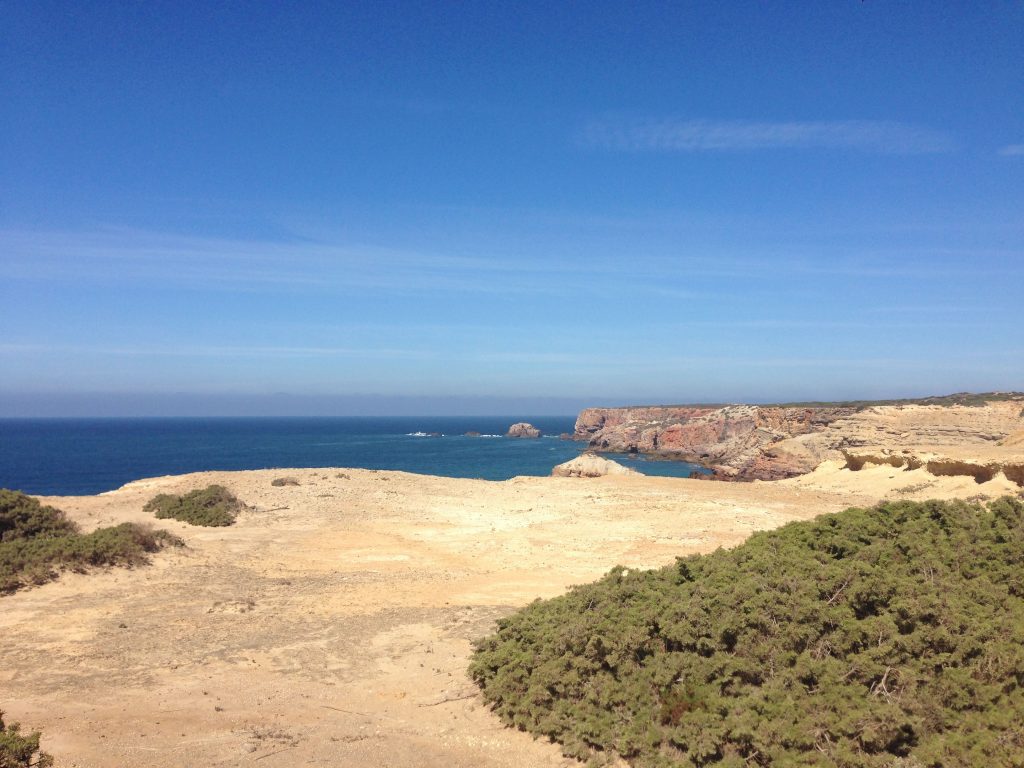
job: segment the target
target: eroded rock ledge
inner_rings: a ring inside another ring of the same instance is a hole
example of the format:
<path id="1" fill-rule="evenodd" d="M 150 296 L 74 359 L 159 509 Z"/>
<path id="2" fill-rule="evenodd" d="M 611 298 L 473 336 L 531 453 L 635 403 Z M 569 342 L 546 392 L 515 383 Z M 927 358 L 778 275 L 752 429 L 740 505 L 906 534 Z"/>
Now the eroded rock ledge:
<path id="1" fill-rule="evenodd" d="M 780 479 L 807 473 L 826 460 L 845 462 L 853 470 L 864 456 L 866 461 L 909 467 L 926 464 L 937 474 L 947 474 L 957 467 L 977 467 L 980 474 L 1003 471 L 1011 480 L 1019 476 L 1024 457 L 1024 393 L 958 396 L 922 402 L 877 405 L 865 404 L 790 405 L 662 406 L 584 409 L 577 419 L 573 438 L 587 442 L 593 451 L 642 453 L 697 462 L 712 469 L 715 479 Z"/>
<path id="2" fill-rule="evenodd" d="M 1002 460 L 987 458 L 952 458 L 941 455 L 917 455 L 913 453 L 882 453 L 882 455 L 845 453 L 845 468 L 854 471 L 859 471 L 865 467 L 885 465 L 904 470 L 912 470 L 922 468 L 928 473 L 937 477 L 949 476 L 972 477 L 979 484 L 986 483 L 1002 475 L 1008 480 L 1024 488 L 1024 457 L 1011 454 Z"/>

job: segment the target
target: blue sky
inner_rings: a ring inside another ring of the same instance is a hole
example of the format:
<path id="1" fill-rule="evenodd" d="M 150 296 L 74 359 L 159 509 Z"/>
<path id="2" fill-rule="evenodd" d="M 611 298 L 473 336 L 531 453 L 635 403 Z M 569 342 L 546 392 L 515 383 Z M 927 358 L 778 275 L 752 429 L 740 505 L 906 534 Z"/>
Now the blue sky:
<path id="1" fill-rule="evenodd" d="M 75 413 L 264 412 L 369 413 L 394 409 L 568 411 L 587 404 L 892 397 L 1024 387 L 1024 4 L 868 2 L 790 3 L 355 3 L 253 4 L 8 2 L 0 11 L 0 415 Z"/>

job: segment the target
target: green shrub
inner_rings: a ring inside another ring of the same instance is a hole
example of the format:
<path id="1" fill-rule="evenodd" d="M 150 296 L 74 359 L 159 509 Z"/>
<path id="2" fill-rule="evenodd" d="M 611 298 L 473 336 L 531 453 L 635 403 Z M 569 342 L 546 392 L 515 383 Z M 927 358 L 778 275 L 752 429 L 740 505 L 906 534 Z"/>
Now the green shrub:
<path id="1" fill-rule="evenodd" d="M 131 567 L 149 562 L 146 555 L 168 545 L 181 545 L 182 541 L 169 533 L 129 523 L 98 529 L 88 534 L 79 533 L 77 526 L 59 510 L 41 505 L 37 500 L 18 492 L 0 489 L 0 575 L 0 595 L 25 586 L 41 584 L 56 578 L 60 570 L 83 572 L 89 568 L 115 565 Z"/>
<path id="2" fill-rule="evenodd" d="M 68 535 L 76 532 L 76 526 L 67 518 L 63 512 L 52 507 L 44 506 L 36 499 L 20 492 L 0 488 L 0 542 L 31 538 L 39 536 L 57 536 Z"/>
<path id="3" fill-rule="evenodd" d="M 20 727 L 18 723 L 5 724 L 2 711 L 0 711 L 0 768 L 47 768 L 53 765 L 53 757 L 39 750 L 40 733 L 36 732 L 26 735 L 20 734 Z"/>
<path id="4" fill-rule="evenodd" d="M 178 546 L 184 542 L 165 531 L 153 530 L 131 523 L 124 523 L 117 526 L 98 529 L 88 534 L 76 534 L 52 537 L 44 536 L 28 539 L 20 539 L 0 543 L 0 593 L 13 591 L 24 586 L 42 584 L 55 578 L 62 569 L 81 573 L 92 567 L 115 566 L 132 567 L 148 563 L 147 555 L 169 545 Z"/>
<path id="5" fill-rule="evenodd" d="M 234 524 L 237 513 L 244 509 L 244 505 L 224 487 L 219 485 L 211 485 L 203 489 L 199 489 L 180 496 L 167 494 L 160 494 L 145 504 L 144 511 L 153 512 L 158 519 L 173 518 L 193 525 L 214 527 Z"/>
<path id="6" fill-rule="evenodd" d="M 1008 497 L 982 507 L 961 502 L 897 502 L 825 516 L 756 535 L 733 550 L 679 559 L 675 565 L 652 571 L 613 570 L 601 580 L 549 601 L 538 601 L 499 623 L 497 633 L 479 642 L 469 671 L 494 709 L 507 723 L 560 742 L 566 754 L 601 762 L 619 755 L 635 766 L 930 766 L 1024 766 L 1024 501 Z"/>

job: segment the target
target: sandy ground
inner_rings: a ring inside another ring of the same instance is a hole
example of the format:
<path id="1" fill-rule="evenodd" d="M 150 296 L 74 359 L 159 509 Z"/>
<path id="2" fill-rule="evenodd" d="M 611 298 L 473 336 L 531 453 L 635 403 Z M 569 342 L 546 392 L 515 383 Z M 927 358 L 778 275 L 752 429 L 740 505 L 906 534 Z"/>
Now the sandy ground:
<path id="1" fill-rule="evenodd" d="M 185 538 L 187 548 L 158 553 L 149 567 L 77 575 L 0 598 L 0 703 L 10 718 L 44 732 L 44 746 L 62 766 L 248 766 L 507 767 L 576 765 L 562 758 L 558 747 L 503 727 L 478 697 L 465 672 L 473 640 L 490 632 L 496 619 L 537 598 L 558 595 L 570 585 L 596 579 L 614 565 L 654 567 L 672 562 L 675 556 L 738 544 L 752 532 L 883 498 L 972 497 L 1021 490 L 1000 476 L 988 483 L 875 466 L 855 473 L 827 463 L 809 476 L 784 482 L 740 484 L 631 476 L 597 478 L 518 478 L 504 482 L 450 479 L 400 473 L 333 469 L 206 473 L 139 481 L 98 497 L 46 498 L 88 528 L 129 520 L 150 521 L 141 506 L 157 492 L 182 492 L 214 482 L 224 484 L 252 507 L 231 528 L 201 529 L 166 520 L 160 524 Z M 283 475 L 298 478 L 299 486 L 273 487 L 270 481 Z"/>

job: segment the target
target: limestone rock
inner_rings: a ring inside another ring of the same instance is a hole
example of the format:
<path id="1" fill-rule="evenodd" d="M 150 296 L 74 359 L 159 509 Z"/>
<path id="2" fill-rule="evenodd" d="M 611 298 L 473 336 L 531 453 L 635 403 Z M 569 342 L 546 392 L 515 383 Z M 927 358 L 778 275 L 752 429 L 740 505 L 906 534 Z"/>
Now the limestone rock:
<path id="1" fill-rule="evenodd" d="M 510 426 L 505 437 L 516 438 L 539 438 L 542 434 L 540 430 L 529 423 L 523 422 L 519 422 Z"/>
<path id="2" fill-rule="evenodd" d="M 774 480 L 804 474 L 826 461 L 844 461 L 849 454 L 868 456 L 895 451 L 918 453 L 928 450 L 945 455 L 953 448 L 957 455 L 998 452 L 1020 454 L 1024 432 L 1024 395 L 1014 395 L 1008 399 L 985 401 L 984 396 L 974 396 L 971 404 L 927 402 L 872 405 L 863 403 L 787 406 L 728 405 L 724 406 L 663 406 L 585 409 L 577 419 L 574 437 L 587 443 L 591 451 L 638 453 L 692 461 L 714 469 L 717 478 Z"/>
<path id="3" fill-rule="evenodd" d="M 600 477 L 608 475 L 635 475 L 639 473 L 616 462 L 603 458 L 591 453 L 584 453 L 574 459 L 554 467 L 551 473 L 552 477 Z"/>

